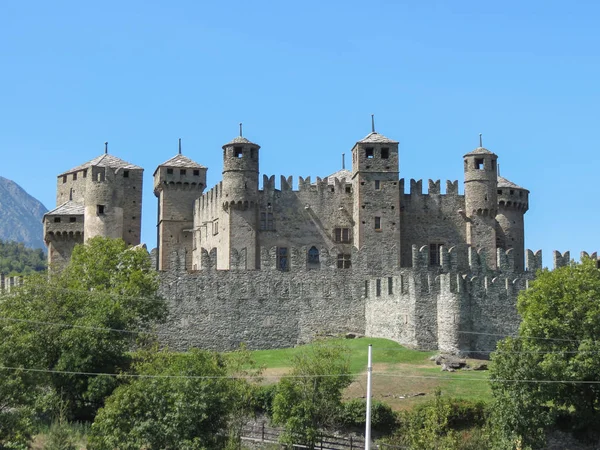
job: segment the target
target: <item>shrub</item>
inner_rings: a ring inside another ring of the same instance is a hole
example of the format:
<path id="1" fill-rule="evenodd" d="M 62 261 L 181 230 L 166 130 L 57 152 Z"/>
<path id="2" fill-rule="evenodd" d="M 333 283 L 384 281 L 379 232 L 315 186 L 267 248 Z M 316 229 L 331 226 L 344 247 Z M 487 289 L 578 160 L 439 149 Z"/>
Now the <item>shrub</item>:
<path id="1" fill-rule="evenodd" d="M 371 425 L 372 429 L 383 432 L 392 432 L 397 426 L 397 416 L 390 406 L 385 403 L 377 401 L 373 401 L 371 407 Z M 353 427 L 362 428 L 365 426 L 366 412 L 366 401 L 362 399 L 353 399 L 343 404 L 343 408 L 340 414 L 339 421 L 341 425 L 348 427 Z"/>

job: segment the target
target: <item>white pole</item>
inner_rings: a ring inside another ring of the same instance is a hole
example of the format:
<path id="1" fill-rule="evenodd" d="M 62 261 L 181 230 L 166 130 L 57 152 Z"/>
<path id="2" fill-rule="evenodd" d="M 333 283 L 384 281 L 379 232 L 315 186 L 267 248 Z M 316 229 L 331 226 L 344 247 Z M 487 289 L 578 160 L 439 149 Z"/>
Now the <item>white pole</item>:
<path id="1" fill-rule="evenodd" d="M 371 400 L 372 366 L 372 345 L 369 345 L 368 350 L 368 356 L 367 379 L 367 388 L 366 411 L 366 418 L 365 441 L 365 450 L 370 450 L 371 446 Z"/>

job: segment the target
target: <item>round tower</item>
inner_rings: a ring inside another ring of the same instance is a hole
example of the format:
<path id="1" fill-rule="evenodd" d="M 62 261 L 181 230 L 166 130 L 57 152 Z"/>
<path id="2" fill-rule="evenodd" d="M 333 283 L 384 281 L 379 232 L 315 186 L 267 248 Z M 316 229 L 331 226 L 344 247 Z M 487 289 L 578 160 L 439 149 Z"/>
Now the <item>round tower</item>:
<path id="1" fill-rule="evenodd" d="M 259 161 L 259 152 L 260 146 L 251 142 L 242 136 L 239 136 L 223 146 L 223 202 L 225 207 L 236 206 L 248 207 L 250 201 L 256 203 L 258 193 Z"/>
<path id="2" fill-rule="evenodd" d="M 465 209 L 467 221 L 467 244 L 477 248 L 483 248 L 486 254 L 488 268 L 496 269 L 496 263 L 496 217 L 498 208 L 497 191 L 497 155 L 481 146 L 464 156 Z"/>
<path id="3" fill-rule="evenodd" d="M 221 203 L 226 216 L 219 226 L 223 231 L 218 249 L 219 267 L 228 268 L 233 249 L 240 254 L 245 254 L 245 268 L 250 270 L 260 268 L 258 205 L 259 145 L 253 143 L 241 136 L 241 125 L 240 128 L 240 135 L 223 146 L 223 173 Z"/>
<path id="4" fill-rule="evenodd" d="M 498 211 L 496 219 L 498 223 L 496 241 L 497 239 L 497 247 L 507 250 L 513 248 L 514 262 L 515 271 L 524 271 L 524 215 L 528 209 L 528 201 L 529 191 L 498 175 L 497 195 L 498 201 Z"/>
<path id="5" fill-rule="evenodd" d="M 92 166 L 89 168 L 88 179 L 86 185 L 84 209 L 84 237 L 86 241 L 97 236 L 115 238 L 123 238 L 124 200 L 123 184 L 122 179 L 116 176 L 118 169 L 104 166 Z"/>

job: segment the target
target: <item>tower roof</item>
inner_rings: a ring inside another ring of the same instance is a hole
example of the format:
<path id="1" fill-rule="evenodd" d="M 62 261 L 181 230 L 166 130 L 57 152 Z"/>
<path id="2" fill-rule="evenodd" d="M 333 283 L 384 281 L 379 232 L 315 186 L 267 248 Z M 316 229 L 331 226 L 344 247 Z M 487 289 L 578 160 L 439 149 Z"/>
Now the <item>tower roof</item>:
<path id="1" fill-rule="evenodd" d="M 505 178 L 501 176 L 498 176 L 498 187 L 501 188 L 511 188 L 515 189 L 528 190 L 524 188 L 519 186 Z"/>
<path id="2" fill-rule="evenodd" d="M 361 140 L 358 141 L 358 143 L 384 143 L 397 144 L 400 142 L 392 140 L 376 132 L 370 132 L 366 137 Z"/>
<path id="3" fill-rule="evenodd" d="M 206 167 L 200 164 L 181 154 L 178 154 L 173 157 L 159 165 L 160 166 L 180 168 L 184 168 L 201 169 Z"/>
<path id="4" fill-rule="evenodd" d="M 480 155 L 485 154 L 497 156 L 496 154 L 487 149 L 483 147 L 479 147 L 464 155 L 464 157 L 472 155 Z"/>
<path id="5" fill-rule="evenodd" d="M 44 217 L 48 215 L 84 215 L 84 205 L 77 203 L 73 201 L 68 201 L 51 210 L 45 213 Z"/>
<path id="6" fill-rule="evenodd" d="M 336 178 L 340 180 L 345 179 L 349 182 L 352 178 L 352 174 L 349 170 L 345 169 L 341 169 L 338 171 L 333 173 L 326 177 L 328 184 L 334 184 L 334 179 Z"/>
<path id="7" fill-rule="evenodd" d="M 80 165 L 60 174 L 59 176 L 83 170 L 92 166 L 96 166 L 114 168 L 118 168 L 134 170 L 144 170 L 138 166 L 125 161 L 115 156 L 103 152 L 103 154 L 85 163 Z"/>
<path id="8" fill-rule="evenodd" d="M 241 136 L 238 136 L 223 146 L 223 148 L 233 145 L 238 144 L 248 144 L 256 146 L 257 147 L 261 147 L 256 144 Z"/>

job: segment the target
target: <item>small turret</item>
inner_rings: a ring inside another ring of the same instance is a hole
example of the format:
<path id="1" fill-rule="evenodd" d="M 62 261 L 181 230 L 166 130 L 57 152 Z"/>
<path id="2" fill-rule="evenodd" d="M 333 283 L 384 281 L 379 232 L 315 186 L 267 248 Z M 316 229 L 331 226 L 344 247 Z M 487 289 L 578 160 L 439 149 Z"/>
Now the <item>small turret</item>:
<path id="1" fill-rule="evenodd" d="M 497 266 L 494 256 L 496 252 L 496 216 L 498 207 L 497 190 L 497 155 L 481 146 L 471 152 L 464 155 L 465 210 L 467 221 L 467 244 L 477 248 L 483 248 L 488 256 L 488 265 L 493 269 Z"/>
<path id="2" fill-rule="evenodd" d="M 223 178 L 224 206 L 235 205 L 243 205 L 247 202 L 256 202 L 258 191 L 259 161 L 259 152 L 260 146 L 253 143 L 240 135 L 223 146 Z"/>
<path id="3" fill-rule="evenodd" d="M 496 218 L 498 223 L 496 240 L 498 247 L 506 250 L 513 249 L 515 265 L 515 271 L 524 271 L 524 215 L 528 209 L 528 199 L 529 191 L 498 175 L 497 195 L 498 201 L 498 212 Z"/>

